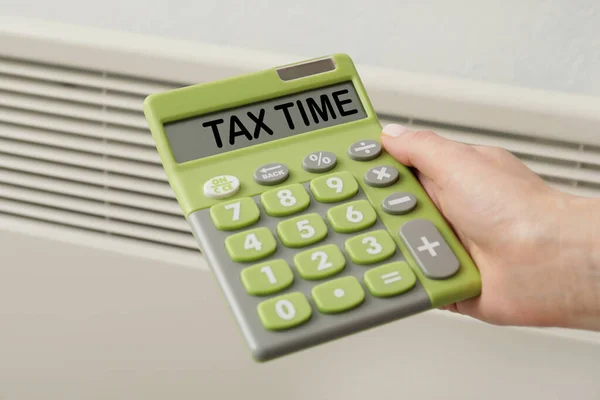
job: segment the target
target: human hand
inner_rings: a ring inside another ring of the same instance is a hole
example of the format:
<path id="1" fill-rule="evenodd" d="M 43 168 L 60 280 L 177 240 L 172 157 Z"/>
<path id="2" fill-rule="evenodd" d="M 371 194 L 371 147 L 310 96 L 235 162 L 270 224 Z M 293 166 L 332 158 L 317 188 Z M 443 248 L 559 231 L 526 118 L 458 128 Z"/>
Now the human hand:
<path id="1" fill-rule="evenodd" d="M 497 325 L 550 326 L 600 330 L 600 238 L 598 229 L 600 217 L 600 201 L 573 196 L 554 190 L 509 152 L 499 148 L 466 145 L 446 139 L 432 132 L 414 132 L 397 125 L 387 125 L 380 136 L 383 146 L 400 163 L 416 169 L 418 178 L 433 201 L 452 227 L 480 270 L 483 291 L 478 297 L 450 305 L 447 309 Z"/>

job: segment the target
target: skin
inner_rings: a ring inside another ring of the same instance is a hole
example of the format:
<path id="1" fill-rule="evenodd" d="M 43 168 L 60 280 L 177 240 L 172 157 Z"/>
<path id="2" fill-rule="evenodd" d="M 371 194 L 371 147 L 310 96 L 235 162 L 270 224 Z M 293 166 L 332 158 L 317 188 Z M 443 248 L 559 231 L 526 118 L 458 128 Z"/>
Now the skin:
<path id="1" fill-rule="evenodd" d="M 446 139 L 432 132 L 415 132 L 396 125 L 384 127 L 381 138 L 384 147 L 397 161 L 414 169 L 428 194 L 451 225 L 479 268 L 482 280 L 482 292 L 479 297 L 447 306 L 445 309 L 467 315 L 492 324 L 545 327 L 561 327 L 594 330 L 600 330 L 600 200 L 572 196 L 551 188 L 512 154 L 500 148 L 467 145 Z"/>

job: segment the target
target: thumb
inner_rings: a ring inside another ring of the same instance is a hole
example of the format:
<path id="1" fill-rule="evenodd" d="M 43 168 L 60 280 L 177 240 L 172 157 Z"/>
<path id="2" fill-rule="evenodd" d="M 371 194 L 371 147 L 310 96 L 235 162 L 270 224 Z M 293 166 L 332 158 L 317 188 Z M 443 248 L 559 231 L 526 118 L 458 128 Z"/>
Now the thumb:
<path id="1" fill-rule="evenodd" d="M 381 141 L 386 151 L 402 164 L 416 169 L 435 183 L 442 186 L 454 165 L 468 153 L 468 146 L 444 138 L 431 131 L 411 131 L 401 125 L 391 124 L 384 126 L 381 137 Z"/>

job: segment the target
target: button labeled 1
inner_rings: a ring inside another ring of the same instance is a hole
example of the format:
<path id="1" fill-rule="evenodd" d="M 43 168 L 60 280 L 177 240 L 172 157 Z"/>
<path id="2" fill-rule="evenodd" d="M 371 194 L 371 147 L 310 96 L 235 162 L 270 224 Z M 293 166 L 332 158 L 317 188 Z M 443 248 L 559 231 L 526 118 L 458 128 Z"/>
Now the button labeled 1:
<path id="1" fill-rule="evenodd" d="M 448 278 L 455 274 L 459 269 L 459 261 L 437 229 L 430 220 L 418 219 L 405 223 L 401 228 L 399 233 L 405 243 L 409 249 L 415 260 L 425 275 L 432 279 L 443 279 Z"/>
<path id="2" fill-rule="evenodd" d="M 268 295 L 282 290 L 288 287 L 292 284 L 294 279 L 293 274 L 288 264 L 284 260 L 279 259 L 252 266 L 244 269 L 241 274 L 241 279 L 244 286 L 249 294 L 259 296 Z"/>

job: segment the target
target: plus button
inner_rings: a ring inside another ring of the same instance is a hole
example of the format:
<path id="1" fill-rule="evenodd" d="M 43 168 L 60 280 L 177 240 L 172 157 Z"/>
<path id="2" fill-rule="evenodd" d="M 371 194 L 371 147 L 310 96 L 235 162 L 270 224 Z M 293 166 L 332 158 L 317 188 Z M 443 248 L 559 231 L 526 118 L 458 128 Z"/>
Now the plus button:
<path id="1" fill-rule="evenodd" d="M 420 238 L 423 244 L 423 245 L 417 248 L 417 250 L 421 252 L 426 251 L 428 251 L 431 257 L 436 257 L 437 255 L 437 251 L 436 253 L 435 248 L 440 246 L 440 243 L 436 241 L 430 243 L 427 238 L 424 236 Z"/>

